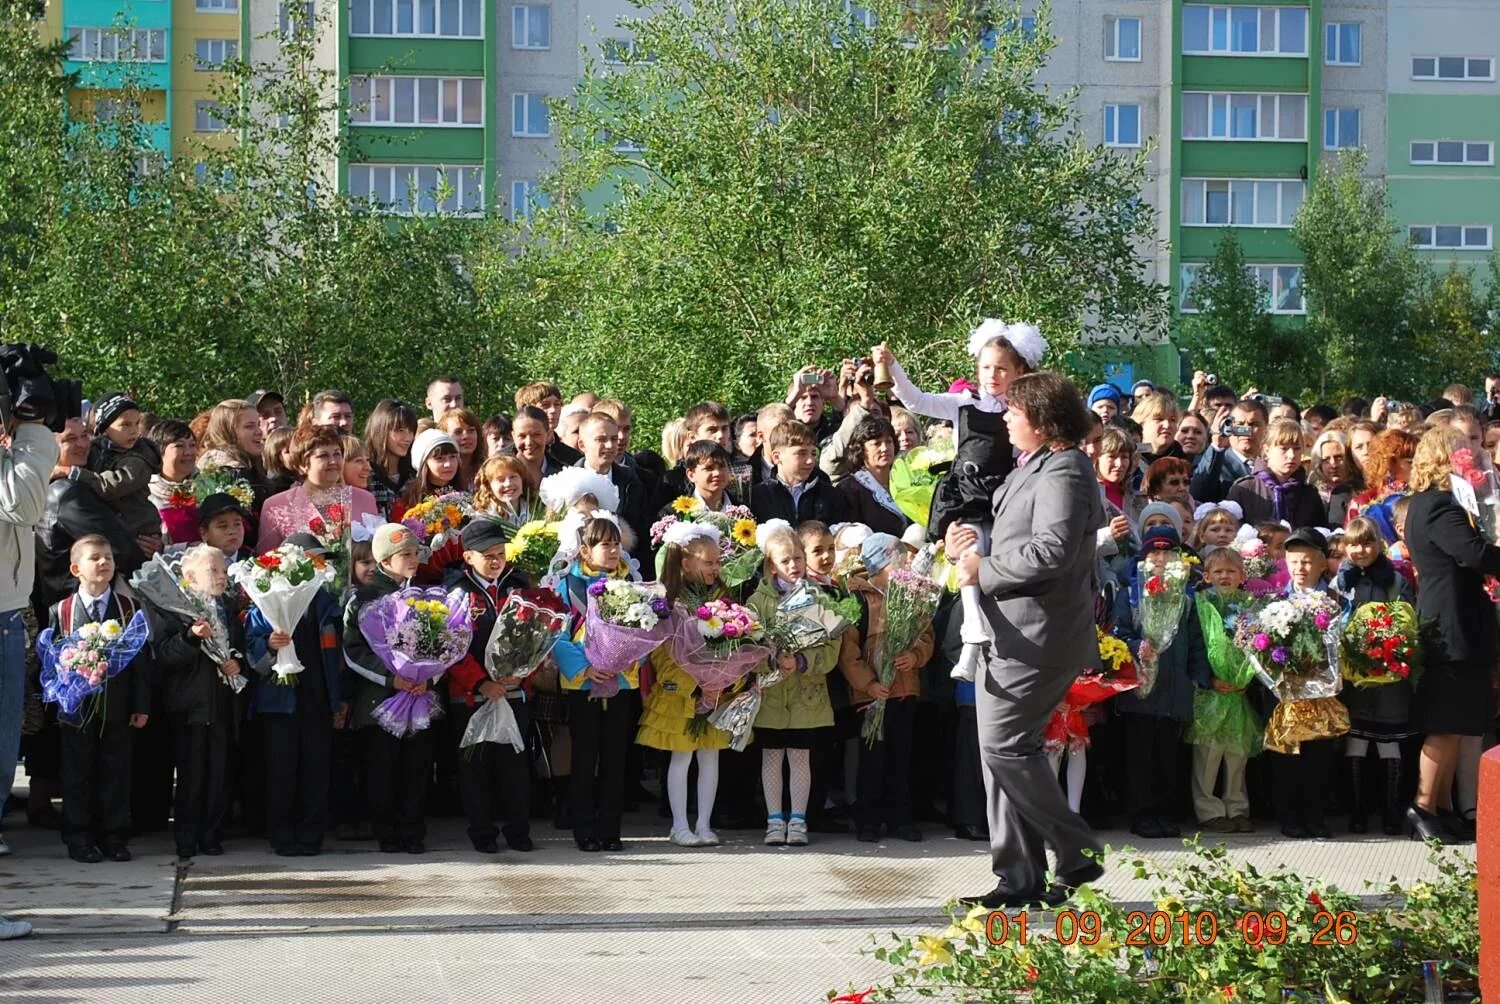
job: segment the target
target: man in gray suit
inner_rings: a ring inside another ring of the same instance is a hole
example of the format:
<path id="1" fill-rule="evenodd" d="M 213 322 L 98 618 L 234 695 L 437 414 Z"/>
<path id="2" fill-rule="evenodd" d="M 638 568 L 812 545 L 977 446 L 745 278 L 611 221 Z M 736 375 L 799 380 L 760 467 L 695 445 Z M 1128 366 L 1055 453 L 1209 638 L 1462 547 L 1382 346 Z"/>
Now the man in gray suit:
<path id="1" fill-rule="evenodd" d="M 1012 445 L 1021 453 L 1017 468 L 996 493 L 990 557 L 979 556 L 973 531 L 955 525 L 946 536 L 947 554 L 958 554 L 959 584 L 978 583 L 995 641 L 988 651 L 984 673 L 976 683 L 976 706 L 996 888 L 964 902 L 994 909 L 1062 902 L 1076 886 L 1099 877 L 1104 869 L 1084 852 L 1102 849 L 1087 823 L 1069 809 L 1043 747 L 1043 728 L 1079 673 L 1099 661 L 1094 619 L 1096 530 L 1104 525 L 1104 512 L 1093 468 L 1077 446 L 1091 424 L 1077 388 L 1057 374 L 1041 372 L 1020 376 L 1010 387 L 1006 420 Z M 1047 886 L 1047 846 L 1057 855 L 1056 884 Z"/>

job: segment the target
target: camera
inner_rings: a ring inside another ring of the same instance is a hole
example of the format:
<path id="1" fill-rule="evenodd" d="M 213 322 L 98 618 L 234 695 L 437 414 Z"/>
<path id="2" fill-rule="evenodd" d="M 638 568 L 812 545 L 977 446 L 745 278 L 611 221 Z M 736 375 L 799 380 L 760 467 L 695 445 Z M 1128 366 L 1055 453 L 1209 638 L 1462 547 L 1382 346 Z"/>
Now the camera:
<path id="1" fill-rule="evenodd" d="M 1218 434 L 1222 436 L 1247 437 L 1251 436 L 1253 432 L 1253 426 L 1235 423 L 1232 418 L 1226 417 L 1220 424 Z"/>
<path id="2" fill-rule="evenodd" d="M 1253 398 L 1258 401 L 1268 409 L 1279 405 L 1283 403 L 1283 398 L 1278 395 L 1256 394 Z"/>
<path id="3" fill-rule="evenodd" d="M 0 388 L 0 425 L 8 429 L 13 419 L 24 422 L 41 421 L 54 432 L 61 432 L 68 419 L 82 417 L 82 383 L 75 380 L 53 379 L 44 368 L 56 364 L 58 360 L 55 353 L 35 343 L 7 343 L 0 346 L 0 374 L 5 379 Z"/>
<path id="4" fill-rule="evenodd" d="M 874 364 L 871 358 L 863 358 L 856 360 L 856 370 L 864 370 L 857 378 L 860 383 L 867 386 L 874 384 Z"/>
<path id="5" fill-rule="evenodd" d="M 821 372 L 815 370 L 813 371 L 806 371 L 799 374 L 799 384 L 804 387 L 809 387 L 821 385 L 823 381 L 823 377 Z"/>
<path id="6" fill-rule="evenodd" d="M 1216 374 L 1210 373 L 1205 376 L 1205 382 L 1207 386 L 1216 386 L 1218 383 L 1218 378 Z"/>

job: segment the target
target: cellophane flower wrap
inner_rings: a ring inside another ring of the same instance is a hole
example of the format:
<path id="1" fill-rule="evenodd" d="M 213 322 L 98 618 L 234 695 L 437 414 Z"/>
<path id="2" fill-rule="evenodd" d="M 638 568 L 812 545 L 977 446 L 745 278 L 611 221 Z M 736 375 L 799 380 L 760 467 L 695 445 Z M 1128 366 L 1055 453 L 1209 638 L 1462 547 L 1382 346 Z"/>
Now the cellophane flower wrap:
<path id="1" fill-rule="evenodd" d="M 1153 692 L 1156 681 L 1160 654 L 1170 647 L 1178 632 L 1187 603 L 1189 564 L 1179 555 L 1173 555 L 1155 572 L 1144 562 L 1138 566 L 1139 600 L 1137 610 L 1138 626 L 1143 640 L 1150 643 L 1156 654 L 1155 658 L 1139 660 L 1137 667 L 1140 680 L 1140 693 L 1143 697 Z"/>
<path id="2" fill-rule="evenodd" d="M 567 617 L 556 594 L 548 590 L 532 589 L 512 592 L 499 609 L 485 649 L 484 669 L 492 681 L 507 678 L 525 679 L 537 669 L 567 628 Z M 508 698 L 485 702 L 471 717 L 459 747 L 467 747 L 483 742 L 508 743 L 519 753 L 527 748 Z"/>
<path id="3" fill-rule="evenodd" d="M 106 688 L 108 680 L 126 668 L 147 642 L 149 633 L 144 611 L 137 610 L 125 625 L 114 619 L 82 625 L 64 636 L 50 628 L 43 629 L 37 637 L 36 648 L 41 664 L 40 680 L 43 702 L 58 704 L 58 720 L 80 727 L 94 712 L 84 713 L 84 705 Z"/>
<path id="4" fill-rule="evenodd" d="M 269 552 L 236 563 L 229 568 L 229 578 L 243 589 L 274 631 L 291 635 L 318 593 L 333 576 L 333 570 L 322 558 L 311 555 L 297 545 L 283 544 Z M 293 676 L 305 669 L 297 657 L 294 645 L 287 645 L 278 651 L 271 667 L 278 685 L 291 685 Z"/>
<path id="5" fill-rule="evenodd" d="M 1087 707 L 1138 687 L 1139 682 L 1134 661 L 1126 643 L 1096 627 L 1100 656 L 1100 670 L 1083 672 L 1073 683 L 1063 701 L 1054 712 L 1043 732 L 1044 746 L 1049 752 L 1064 750 L 1072 752 L 1086 749 L 1090 746 L 1089 729 L 1082 713 Z"/>
<path id="6" fill-rule="evenodd" d="M 938 483 L 956 456 L 956 449 L 951 444 L 943 447 L 925 446 L 915 447 L 895 460 L 891 469 L 889 491 L 898 506 L 909 519 L 925 527 L 929 518 L 932 499 Z"/>
<path id="7" fill-rule="evenodd" d="M 720 531 L 721 565 L 720 578 L 727 587 L 734 588 L 751 579 L 758 572 L 764 561 L 763 553 L 756 546 L 756 521 L 747 506 L 730 505 L 719 511 L 709 510 L 697 496 L 681 496 L 672 503 L 672 512 L 653 524 L 649 532 L 653 546 L 660 549 L 668 529 L 679 522 L 694 522 L 713 526 Z"/>
<path id="8" fill-rule="evenodd" d="M 1253 756 L 1261 751 L 1264 729 L 1243 691 L 1257 676 L 1245 652 L 1235 641 L 1241 622 L 1253 617 L 1258 604 L 1254 597 L 1241 590 L 1226 592 L 1203 590 L 1195 595 L 1196 610 L 1211 670 L 1215 678 L 1237 688 L 1237 693 L 1221 693 L 1213 689 L 1196 690 L 1194 694 L 1194 716 L 1186 737 L 1191 745 L 1214 745 L 1241 756 Z"/>
<path id="9" fill-rule="evenodd" d="M 1477 528 L 1489 544 L 1500 542 L 1500 480 L 1485 454 L 1475 455 L 1473 451 L 1461 448 L 1452 454 L 1451 492 L 1456 502 L 1470 514 Z M 1484 580 L 1486 591 L 1492 602 L 1500 602 L 1500 582 L 1493 576 L 1485 575 Z"/>
<path id="10" fill-rule="evenodd" d="M 433 550 L 439 549 L 457 534 L 465 520 L 473 513 L 473 498 L 470 493 L 455 491 L 426 498 L 409 509 L 403 514 L 401 522 L 426 546 Z"/>
<path id="11" fill-rule="evenodd" d="M 1415 609 L 1406 601 L 1364 603 L 1353 612 L 1343 633 L 1343 651 L 1342 674 L 1344 679 L 1357 687 L 1388 685 L 1411 680 L 1420 672 L 1419 620 Z"/>
<path id="12" fill-rule="evenodd" d="M 772 655 L 771 646 L 763 643 L 764 629 L 757 615 L 748 608 L 722 598 L 707 601 L 695 607 L 678 604 L 671 613 L 668 641 L 673 659 L 697 684 L 701 692 L 697 708 L 704 715 L 715 706 L 721 694 L 734 686 L 760 663 Z"/>
<path id="13" fill-rule="evenodd" d="M 308 523 L 308 531 L 316 537 L 327 553 L 322 560 L 329 570 L 324 586 L 330 594 L 337 598 L 342 598 L 347 587 L 350 564 L 350 545 L 352 537 L 352 491 L 346 487 L 340 490 L 337 500 L 324 507 Z"/>
<path id="14" fill-rule="evenodd" d="M 215 599 L 190 587 L 183 575 L 180 565 L 183 552 L 155 555 L 131 576 L 130 584 L 137 597 L 153 608 L 183 617 L 191 621 L 202 620 L 209 624 L 212 632 L 209 638 L 200 641 L 200 650 L 215 663 L 223 664 L 235 655 L 231 647 L 227 626 L 220 617 Z M 244 672 L 229 678 L 220 673 L 221 680 L 235 693 L 239 693 L 249 682 Z"/>
<path id="15" fill-rule="evenodd" d="M 888 687 L 896 678 L 895 659 L 914 644 L 931 623 L 943 592 L 942 586 L 930 577 L 910 568 L 902 568 L 891 572 L 885 596 L 885 630 L 879 639 L 872 664 L 880 683 Z M 867 707 L 860 733 L 870 747 L 884 738 L 883 727 L 886 704 L 885 699 L 877 699 Z"/>
<path id="16" fill-rule="evenodd" d="M 595 699 L 606 699 L 617 695 L 621 687 L 621 675 L 654 650 L 668 635 L 670 627 L 664 588 L 656 583 L 641 583 L 622 578 L 602 577 L 589 584 L 584 633 L 584 652 L 592 668 L 612 674 L 609 683 L 590 683 L 590 696 Z"/>
<path id="17" fill-rule="evenodd" d="M 469 604 L 462 588 L 447 592 L 438 587 L 420 588 L 408 587 L 369 602 L 359 615 L 360 632 L 392 674 L 412 684 L 430 683 L 465 655 L 473 636 Z M 384 701 L 374 710 L 375 721 L 390 734 L 401 737 L 426 729 L 442 707 L 430 689 L 419 695 L 403 690 Z"/>
<path id="18" fill-rule="evenodd" d="M 558 549 L 558 534 L 560 523 L 541 520 L 533 520 L 520 526 L 510 541 L 505 544 L 506 562 L 525 572 L 531 582 L 540 582 L 547 574 L 552 560 Z"/>
<path id="19" fill-rule="evenodd" d="M 1338 605 L 1323 591 L 1309 590 L 1268 602 L 1251 617 L 1243 618 L 1236 633 L 1236 644 L 1244 650 L 1259 679 L 1280 699 L 1265 729 L 1265 748 L 1274 752 L 1299 753 L 1301 741 L 1342 735 L 1349 727 L 1347 708 L 1335 698 L 1341 687 L 1341 629 Z"/>
<path id="20" fill-rule="evenodd" d="M 252 511 L 254 507 L 254 491 L 249 482 L 223 467 L 209 467 L 199 471 L 192 479 L 192 491 L 199 504 L 211 495 L 221 493 L 229 495 L 247 511 Z"/>

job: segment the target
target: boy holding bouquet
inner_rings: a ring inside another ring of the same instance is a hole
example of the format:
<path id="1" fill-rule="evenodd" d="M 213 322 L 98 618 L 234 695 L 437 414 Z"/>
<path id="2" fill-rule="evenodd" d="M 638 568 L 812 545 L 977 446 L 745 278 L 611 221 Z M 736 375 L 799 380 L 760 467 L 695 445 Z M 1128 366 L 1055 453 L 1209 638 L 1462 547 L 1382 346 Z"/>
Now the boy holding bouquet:
<path id="1" fill-rule="evenodd" d="M 121 862 L 132 859 L 129 851 L 132 731 L 146 726 L 149 712 L 150 677 L 148 660 L 138 657 L 106 683 L 102 692 L 85 700 L 80 724 L 60 721 L 63 839 L 73 860 L 93 864 L 105 858 Z M 121 628 L 128 625 L 137 608 L 131 600 L 113 590 L 115 563 L 111 546 L 103 535 L 91 534 L 77 539 L 70 549 L 71 574 L 80 582 L 78 590 L 50 608 L 49 624 L 56 638 L 66 637 L 86 625 L 115 621 Z"/>
<path id="2" fill-rule="evenodd" d="M 504 549 L 511 535 L 508 523 L 482 517 L 471 520 L 462 530 L 463 568 L 452 573 L 445 585 L 465 590 L 474 630 L 468 653 L 449 673 L 449 702 L 454 718 L 451 733 L 462 738 L 480 703 L 506 700 L 523 737 L 530 729 L 530 713 L 521 681 L 512 675 L 493 680 L 485 668 L 486 650 L 500 609 L 510 592 L 528 587 L 525 573 L 508 566 Z M 531 851 L 534 845 L 529 835 L 530 785 L 527 754 L 508 743 L 482 742 L 460 751 L 457 766 L 458 789 L 468 823 L 467 833 L 475 851 L 484 854 L 498 853 L 498 836 L 502 832 L 509 847 L 518 851 Z M 506 822 L 501 832 L 496 830 L 494 809 L 503 805 Z"/>

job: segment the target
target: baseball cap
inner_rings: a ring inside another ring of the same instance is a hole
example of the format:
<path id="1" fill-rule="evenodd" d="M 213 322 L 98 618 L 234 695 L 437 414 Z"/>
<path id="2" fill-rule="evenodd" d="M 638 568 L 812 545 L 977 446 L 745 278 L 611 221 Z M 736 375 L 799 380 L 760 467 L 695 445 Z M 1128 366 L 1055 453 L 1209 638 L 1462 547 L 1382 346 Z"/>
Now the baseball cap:
<path id="1" fill-rule="evenodd" d="M 419 550 L 422 544 L 409 528 L 397 523 L 387 523 L 380 526 L 375 533 L 372 543 L 372 555 L 377 562 L 383 562 L 405 550 Z"/>

